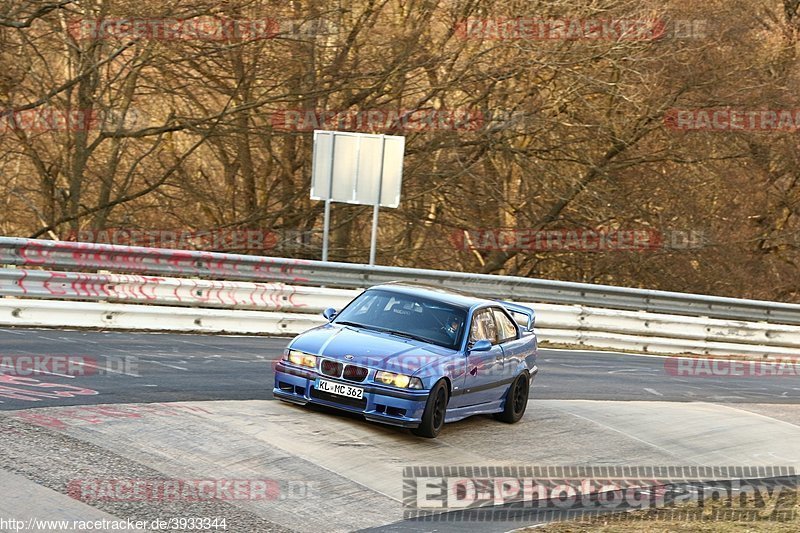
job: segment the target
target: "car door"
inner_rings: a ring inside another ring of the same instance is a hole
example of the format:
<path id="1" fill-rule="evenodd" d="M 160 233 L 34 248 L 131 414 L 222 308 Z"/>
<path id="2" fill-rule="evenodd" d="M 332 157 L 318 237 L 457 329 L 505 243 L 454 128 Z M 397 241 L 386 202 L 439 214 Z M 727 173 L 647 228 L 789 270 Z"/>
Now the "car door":
<path id="1" fill-rule="evenodd" d="M 504 370 L 503 350 L 500 344 L 500 339 L 494 314 L 491 308 L 483 308 L 475 311 L 471 319 L 466 359 L 467 369 L 462 394 L 457 403 L 458 407 L 482 404 L 498 400 L 502 397 L 506 387 L 497 383 L 503 380 Z M 470 351 L 471 346 L 479 340 L 489 340 L 493 346 L 487 351 Z"/>
<path id="2" fill-rule="evenodd" d="M 509 381 L 514 378 L 515 373 L 525 361 L 526 357 L 529 352 L 529 340 L 523 337 L 517 325 L 511 316 L 505 310 L 498 307 L 493 307 L 492 309 L 497 327 L 500 345 L 503 350 L 503 374 L 505 379 Z"/>

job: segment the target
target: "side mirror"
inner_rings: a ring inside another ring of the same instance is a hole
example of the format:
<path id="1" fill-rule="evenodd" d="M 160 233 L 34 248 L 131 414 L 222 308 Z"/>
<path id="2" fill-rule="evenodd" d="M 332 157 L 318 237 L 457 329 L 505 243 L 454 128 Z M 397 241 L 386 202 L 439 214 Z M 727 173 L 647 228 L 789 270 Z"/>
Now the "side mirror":
<path id="1" fill-rule="evenodd" d="M 333 308 L 328 308 L 323 311 L 322 315 L 329 321 L 331 321 L 337 315 L 337 311 Z"/>
<path id="2" fill-rule="evenodd" d="M 475 342 L 470 348 L 470 352 L 476 352 L 489 351 L 492 347 L 491 341 L 484 339 Z"/>

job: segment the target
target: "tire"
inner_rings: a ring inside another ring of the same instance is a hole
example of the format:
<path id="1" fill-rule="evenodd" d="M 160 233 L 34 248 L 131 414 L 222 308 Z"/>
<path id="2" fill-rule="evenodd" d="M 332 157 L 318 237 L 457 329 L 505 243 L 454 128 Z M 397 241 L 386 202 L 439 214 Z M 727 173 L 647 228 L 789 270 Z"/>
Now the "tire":
<path id="1" fill-rule="evenodd" d="M 443 428 L 448 400 L 448 388 L 445 380 L 439 380 L 434 386 L 430 392 L 422 418 L 421 424 L 416 428 L 412 428 L 412 433 L 418 436 L 428 438 L 436 438 Z"/>
<path id="2" fill-rule="evenodd" d="M 495 418 L 506 423 L 512 424 L 518 422 L 523 416 L 527 406 L 529 390 L 529 377 L 527 373 L 523 373 L 514 380 L 510 386 L 506 396 L 504 411 L 495 415 Z"/>

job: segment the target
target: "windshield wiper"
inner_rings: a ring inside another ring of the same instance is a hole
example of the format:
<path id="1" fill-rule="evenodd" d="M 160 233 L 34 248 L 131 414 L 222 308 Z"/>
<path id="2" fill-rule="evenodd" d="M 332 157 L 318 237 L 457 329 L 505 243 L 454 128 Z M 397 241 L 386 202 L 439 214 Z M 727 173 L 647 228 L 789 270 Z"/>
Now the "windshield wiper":
<path id="1" fill-rule="evenodd" d="M 430 342 L 426 339 L 406 332 L 384 328 L 374 328 L 378 331 L 388 333 L 397 336 L 425 342 Z"/>
<path id="2" fill-rule="evenodd" d="M 336 321 L 335 324 L 346 326 L 360 327 L 364 328 L 365 327 L 369 327 L 362 324 L 354 322 L 344 321 Z"/>

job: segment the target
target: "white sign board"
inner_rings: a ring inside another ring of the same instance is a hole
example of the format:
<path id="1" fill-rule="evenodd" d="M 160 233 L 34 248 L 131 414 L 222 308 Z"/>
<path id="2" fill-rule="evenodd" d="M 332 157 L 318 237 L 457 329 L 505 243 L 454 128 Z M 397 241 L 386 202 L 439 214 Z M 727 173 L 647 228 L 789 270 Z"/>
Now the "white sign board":
<path id="1" fill-rule="evenodd" d="M 403 136 L 395 136 L 331 131 L 315 130 L 312 169 L 311 198 L 315 199 L 395 208 L 399 207 L 400 199 L 405 141 Z"/>

